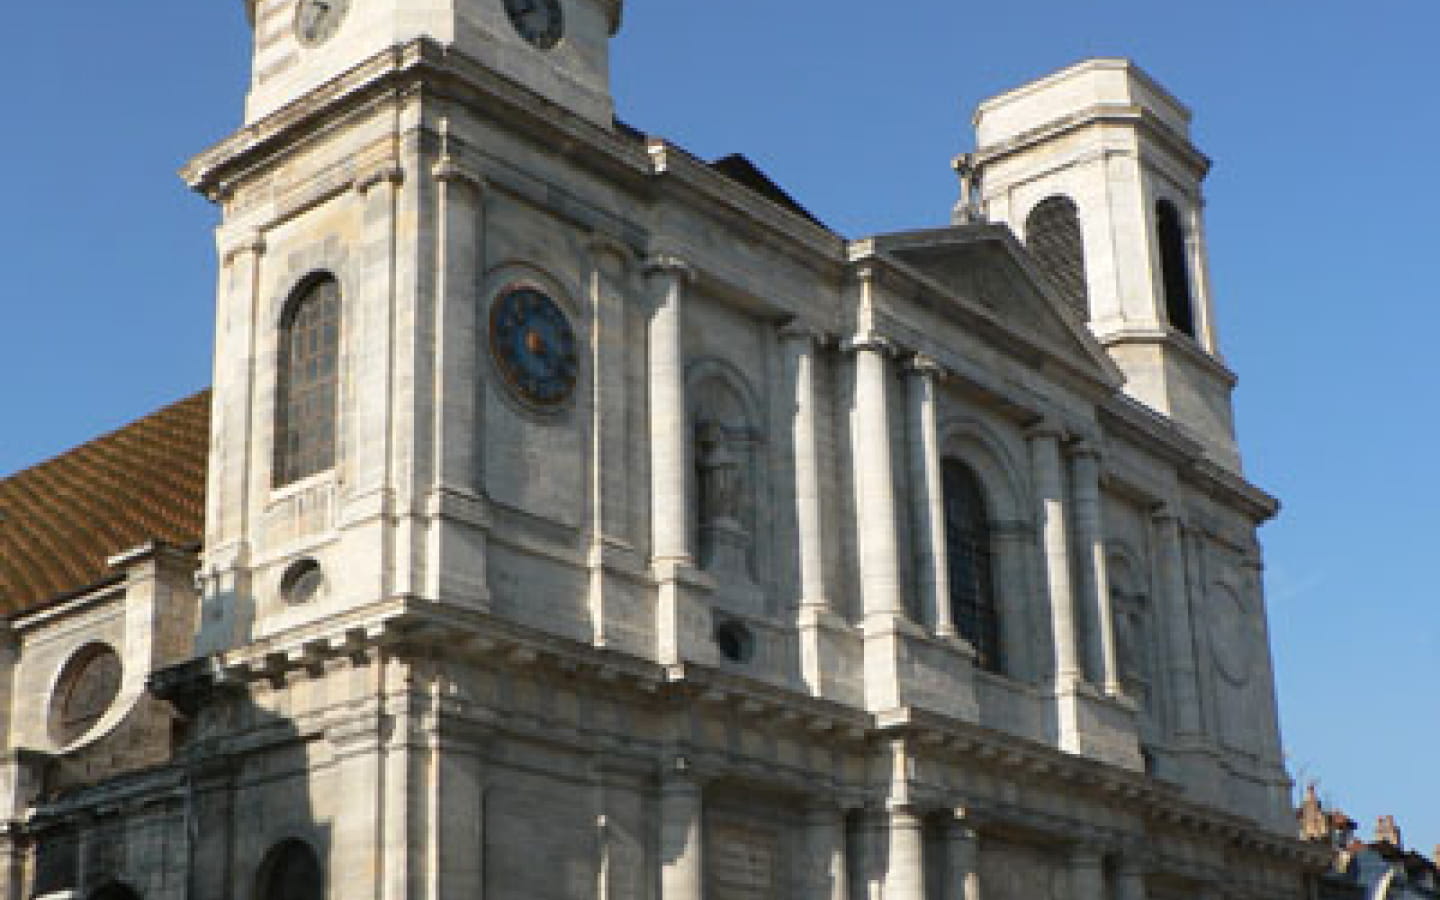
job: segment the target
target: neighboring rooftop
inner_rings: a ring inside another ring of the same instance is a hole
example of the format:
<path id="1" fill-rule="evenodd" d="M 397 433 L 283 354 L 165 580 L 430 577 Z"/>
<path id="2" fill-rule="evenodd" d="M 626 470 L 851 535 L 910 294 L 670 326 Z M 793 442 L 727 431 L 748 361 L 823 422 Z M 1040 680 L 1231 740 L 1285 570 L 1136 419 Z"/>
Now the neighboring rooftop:
<path id="1" fill-rule="evenodd" d="M 207 389 L 40 464 L 0 480 L 0 614 L 11 615 L 103 583 L 113 576 L 107 558 L 154 540 L 180 545 L 199 545 L 203 531 L 209 431 L 210 393 Z"/>

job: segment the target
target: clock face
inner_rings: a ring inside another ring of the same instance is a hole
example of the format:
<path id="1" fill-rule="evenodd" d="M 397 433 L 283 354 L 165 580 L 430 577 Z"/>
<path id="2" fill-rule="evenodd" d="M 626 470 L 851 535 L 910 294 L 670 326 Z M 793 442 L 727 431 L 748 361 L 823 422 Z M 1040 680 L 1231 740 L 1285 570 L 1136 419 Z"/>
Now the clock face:
<path id="1" fill-rule="evenodd" d="M 543 408 L 555 407 L 567 400 L 574 391 L 579 366 L 574 331 L 560 307 L 540 289 L 530 286 L 506 288 L 493 304 L 491 312 L 491 349 L 498 366 L 512 388 L 527 402 Z"/>
<path id="2" fill-rule="evenodd" d="M 309 47 L 317 46 L 330 38 L 338 29 L 348 9 L 349 0 L 297 0 L 294 28 L 297 39 L 303 45 Z"/>
<path id="3" fill-rule="evenodd" d="M 556 45 L 563 35 L 563 12 L 559 0 L 504 0 L 507 12 L 518 33 L 528 42 L 540 49 L 548 49 Z"/>

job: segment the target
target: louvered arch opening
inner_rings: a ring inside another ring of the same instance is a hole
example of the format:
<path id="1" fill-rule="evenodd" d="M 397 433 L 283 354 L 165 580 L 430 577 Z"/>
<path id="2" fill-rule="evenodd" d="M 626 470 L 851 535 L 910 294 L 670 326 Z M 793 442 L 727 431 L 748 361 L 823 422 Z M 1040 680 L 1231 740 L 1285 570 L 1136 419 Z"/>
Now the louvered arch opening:
<path id="1" fill-rule="evenodd" d="M 1082 230 L 1077 206 L 1070 198 L 1062 195 L 1054 195 L 1040 202 L 1027 216 L 1025 227 L 1026 244 L 1041 269 L 1051 280 L 1065 301 L 1088 321 L 1090 314 Z"/>
<path id="2" fill-rule="evenodd" d="M 1196 336 L 1190 275 L 1187 260 L 1185 232 L 1178 209 L 1169 199 L 1160 199 L 1156 207 L 1156 224 L 1167 320 L 1172 327 L 1192 338 Z"/>

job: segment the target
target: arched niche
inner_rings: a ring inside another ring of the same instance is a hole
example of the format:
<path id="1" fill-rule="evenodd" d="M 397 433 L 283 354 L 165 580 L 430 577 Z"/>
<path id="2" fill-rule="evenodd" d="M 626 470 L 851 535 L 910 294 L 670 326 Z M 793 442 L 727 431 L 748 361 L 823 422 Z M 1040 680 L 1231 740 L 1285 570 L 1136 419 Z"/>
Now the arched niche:
<path id="1" fill-rule="evenodd" d="M 716 576 L 722 588 L 752 589 L 760 580 L 763 516 L 758 508 L 768 492 L 767 468 L 760 460 L 764 435 L 759 401 L 747 378 L 729 362 L 713 358 L 692 363 L 686 377 L 693 486 L 692 519 L 693 541 L 701 568 Z"/>

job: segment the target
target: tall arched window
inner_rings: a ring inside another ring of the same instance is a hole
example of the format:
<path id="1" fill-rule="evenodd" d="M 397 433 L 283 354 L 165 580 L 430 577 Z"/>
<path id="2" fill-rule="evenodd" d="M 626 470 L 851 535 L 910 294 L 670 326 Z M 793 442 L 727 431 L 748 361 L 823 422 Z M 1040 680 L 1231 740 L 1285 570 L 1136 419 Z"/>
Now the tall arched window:
<path id="1" fill-rule="evenodd" d="M 1157 232 L 1167 320 L 1172 327 L 1193 338 L 1196 334 L 1194 322 L 1193 303 L 1184 229 L 1179 212 L 1173 203 L 1166 199 L 1160 199 L 1156 207 Z"/>
<path id="2" fill-rule="evenodd" d="M 1025 225 L 1026 244 L 1039 266 L 1051 279 L 1060 292 L 1061 296 L 1088 321 L 1089 308 L 1082 231 L 1077 207 L 1071 199 L 1062 195 L 1054 195 L 1040 202 L 1027 217 Z"/>
<path id="3" fill-rule="evenodd" d="M 943 465 L 943 481 L 947 553 L 952 615 L 960 635 L 970 642 L 977 653 L 977 664 L 986 670 L 998 672 L 1002 667 L 998 613 L 995 597 L 990 519 L 980 484 L 972 469 L 957 460 L 947 459 Z"/>
<path id="4" fill-rule="evenodd" d="M 328 275 L 309 281 L 291 300 L 281 320 L 278 363 L 275 434 L 274 485 L 282 486 L 334 466 L 337 401 L 340 301 L 338 283 Z"/>
<path id="5" fill-rule="evenodd" d="M 258 900 L 322 900 L 324 895 L 322 871 L 317 855 L 309 844 L 298 839 L 288 839 L 278 844 L 267 853 L 259 871 L 256 896 Z"/>

